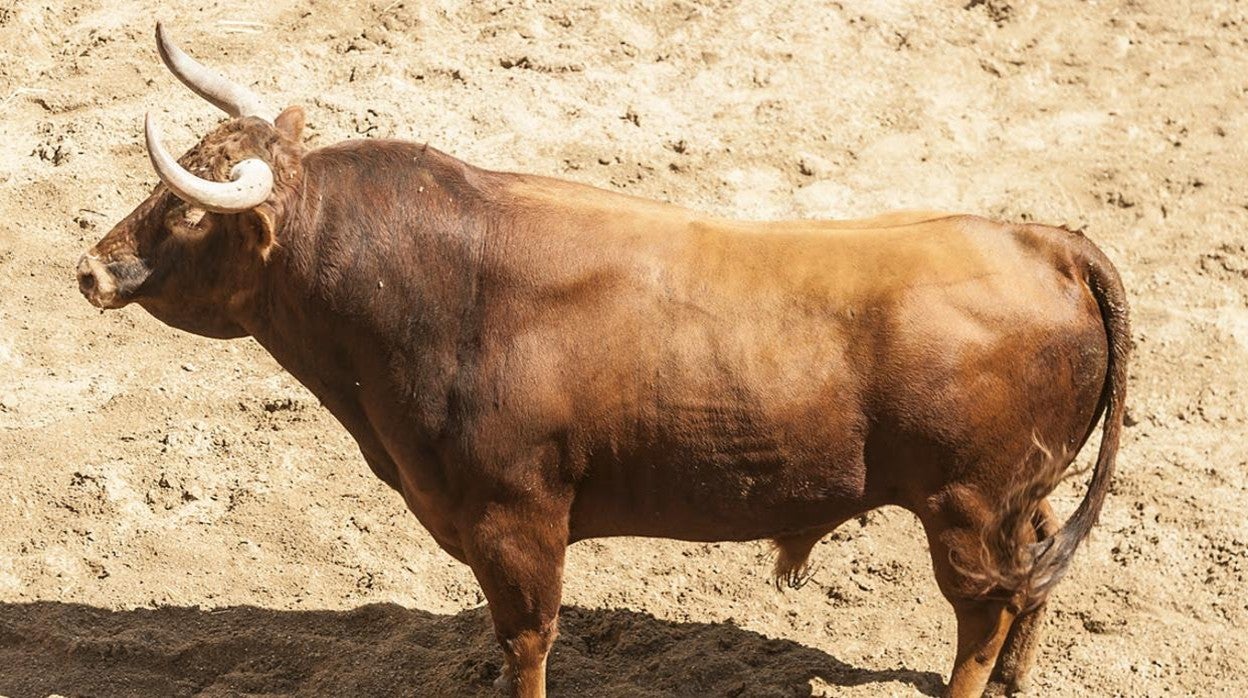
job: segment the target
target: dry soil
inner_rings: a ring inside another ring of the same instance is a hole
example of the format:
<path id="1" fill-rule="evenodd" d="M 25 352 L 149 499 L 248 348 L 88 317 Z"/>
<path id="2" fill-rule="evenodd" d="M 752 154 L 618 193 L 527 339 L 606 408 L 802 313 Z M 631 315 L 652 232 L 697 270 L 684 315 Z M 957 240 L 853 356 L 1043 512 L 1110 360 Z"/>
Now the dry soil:
<path id="1" fill-rule="evenodd" d="M 155 181 L 140 140 L 143 111 L 160 114 L 171 148 L 187 148 L 222 117 L 163 70 L 152 43 L 153 20 L 163 19 L 188 51 L 262 92 L 272 105 L 306 104 L 312 146 L 351 138 L 396 137 L 428 142 L 478 166 L 553 175 L 740 218 L 857 217 L 897 208 L 945 209 L 1082 227 L 1118 263 L 1134 304 L 1130 413 L 1115 484 L 1100 524 L 1055 595 L 1032 695 L 1242 695 L 1248 663 L 1245 399 L 1248 388 L 1248 183 L 1248 4 L 1202 0 L 809 2 L 656 0 L 298 2 L 294 0 L 132 3 L 91 0 L 0 0 L 0 695 L 488 695 L 500 665 L 482 598 L 468 570 L 441 553 L 394 494 L 371 476 L 345 431 L 252 341 L 215 342 L 175 332 L 135 308 L 100 315 L 79 297 L 72 275 L 77 256 L 144 198 Z M 568 563 L 563 630 L 549 665 L 554 695 L 657 696 L 936 695 L 951 664 L 954 622 L 935 586 L 919 527 L 906 511 L 882 510 L 849 524 L 816 547 L 817 574 L 804 589 L 779 593 L 770 585 L 766 546 L 618 539 L 577 544 Z M 1054 499 L 1064 513 L 1083 495 L 1082 477 L 1068 480 Z"/>

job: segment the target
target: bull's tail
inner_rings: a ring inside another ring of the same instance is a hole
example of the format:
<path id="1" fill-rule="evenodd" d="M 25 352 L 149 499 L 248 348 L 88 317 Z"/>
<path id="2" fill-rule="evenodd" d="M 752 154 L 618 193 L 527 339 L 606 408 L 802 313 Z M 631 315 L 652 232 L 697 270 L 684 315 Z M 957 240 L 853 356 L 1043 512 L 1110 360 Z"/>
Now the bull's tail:
<path id="1" fill-rule="evenodd" d="M 1124 418 L 1126 371 L 1130 338 L 1125 291 L 1110 261 L 1091 243 L 1080 238 L 1078 245 L 1086 248 L 1085 279 L 1099 307 L 1107 339 L 1108 351 L 1106 379 L 1096 413 L 1104 415 L 1103 435 L 1088 492 L 1071 517 L 1056 532 L 1042 525 L 1049 515 L 1040 511 L 1045 496 L 1054 488 L 1074 455 L 1067 449 L 1050 449 L 1037 434 L 1032 434 L 1034 462 L 1022 470 L 1028 474 L 1011 489 L 1001 502 L 996 520 L 983 530 L 979 551 L 952 555 L 950 561 L 961 573 L 980 584 L 980 596 L 1002 599 L 1021 611 L 1040 605 L 1067 571 L 1074 553 L 1096 522 L 1109 489 Z M 1043 527 L 1052 534 L 1033 544 L 1024 543 Z"/>
<path id="2" fill-rule="evenodd" d="M 1131 341 L 1126 294 L 1118 274 L 1106 256 L 1091 243 L 1085 240 L 1086 281 L 1098 304 L 1105 328 L 1108 348 L 1106 379 L 1101 400 L 1104 411 L 1103 434 L 1088 491 L 1075 511 L 1056 534 L 1031 546 L 1032 563 L 1025 587 L 1025 607 L 1031 607 L 1042 603 L 1068 569 L 1074 552 L 1096 523 L 1110 486 L 1124 420 L 1128 356 Z"/>

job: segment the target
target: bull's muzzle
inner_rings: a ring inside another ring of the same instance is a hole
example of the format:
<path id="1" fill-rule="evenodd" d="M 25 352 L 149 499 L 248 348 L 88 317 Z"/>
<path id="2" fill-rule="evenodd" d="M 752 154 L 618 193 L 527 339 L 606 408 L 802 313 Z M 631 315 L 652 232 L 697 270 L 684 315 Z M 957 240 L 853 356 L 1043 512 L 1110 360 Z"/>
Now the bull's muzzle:
<path id="1" fill-rule="evenodd" d="M 95 256 L 88 254 L 82 257 L 77 267 L 76 272 L 80 291 L 91 304 L 99 308 L 104 309 L 120 307 L 117 289 L 117 282 L 102 262 Z"/>

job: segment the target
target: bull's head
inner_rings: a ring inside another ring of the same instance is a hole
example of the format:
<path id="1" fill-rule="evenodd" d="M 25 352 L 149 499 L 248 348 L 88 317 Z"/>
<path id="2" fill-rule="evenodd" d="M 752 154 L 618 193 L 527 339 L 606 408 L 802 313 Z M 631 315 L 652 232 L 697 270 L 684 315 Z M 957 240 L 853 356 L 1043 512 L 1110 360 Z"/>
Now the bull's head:
<path id="1" fill-rule="evenodd" d="M 232 117 L 176 161 L 164 148 L 155 119 L 149 113 L 145 126 L 147 151 L 161 182 L 150 196 L 83 256 L 77 268 L 79 288 L 88 301 L 101 309 L 120 308 L 133 301 L 170 326 L 208 336 L 226 338 L 247 335 L 239 316 L 261 290 L 261 275 L 301 176 L 303 111 L 292 106 L 270 121 L 258 97 L 201 65 L 168 40 L 158 23 L 156 31 L 158 48 L 165 64 L 184 84 Z"/>

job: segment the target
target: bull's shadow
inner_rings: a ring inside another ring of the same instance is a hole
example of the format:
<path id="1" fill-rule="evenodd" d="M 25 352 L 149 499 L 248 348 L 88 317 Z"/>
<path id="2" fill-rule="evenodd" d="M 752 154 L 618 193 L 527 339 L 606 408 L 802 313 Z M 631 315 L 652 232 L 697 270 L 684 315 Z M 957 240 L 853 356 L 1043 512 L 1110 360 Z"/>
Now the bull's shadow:
<path id="1" fill-rule="evenodd" d="M 0 695 L 21 698 L 28 696 L 150 696 L 272 694 L 379 696 L 498 696 L 492 686 L 501 662 L 485 608 L 450 615 L 437 615 L 389 604 L 371 604 L 347 611 L 282 611 L 246 606 L 209 610 L 182 607 L 113 611 L 79 604 L 35 602 L 0 605 Z M 598 610 L 564 607 L 560 636 L 549 662 L 549 685 L 554 696 L 810 696 L 813 681 L 836 687 L 879 684 L 877 693 L 891 692 L 887 684 L 898 681 L 935 696 L 943 684 L 934 672 L 861 670 L 823 652 L 725 624 L 678 623 L 627 610 Z"/>

